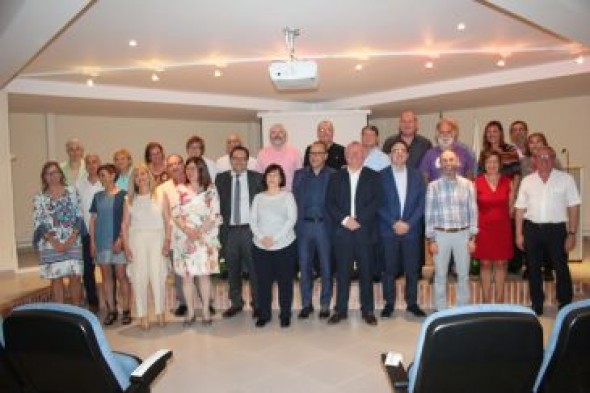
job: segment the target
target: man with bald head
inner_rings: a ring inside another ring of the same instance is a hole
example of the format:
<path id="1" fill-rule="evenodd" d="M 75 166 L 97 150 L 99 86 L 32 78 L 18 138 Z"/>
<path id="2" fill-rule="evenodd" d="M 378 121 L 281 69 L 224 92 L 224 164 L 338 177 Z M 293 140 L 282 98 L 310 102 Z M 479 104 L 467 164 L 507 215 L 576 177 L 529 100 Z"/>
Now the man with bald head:
<path id="1" fill-rule="evenodd" d="M 427 188 L 425 213 L 426 219 L 426 235 L 429 245 L 429 249 L 434 257 L 435 272 L 434 281 L 434 302 L 436 310 L 442 310 L 447 308 L 447 273 L 452 251 L 458 276 L 456 302 L 457 306 L 468 305 L 470 293 L 469 286 L 469 273 L 470 255 L 475 249 L 475 236 L 478 230 L 477 223 L 477 209 L 474 186 L 470 180 L 457 174 L 461 164 L 458 155 L 452 150 L 444 150 L 440 156 L 440 178 L 429 183 Z"/>
<path id="2" fill-rule="evenodd" d="M 241 136 L 238 134 L 232 134 L 227 137 L 226 142 L 226 154 L 220 157 L 216 162 L 216 166 L 219 173 L 226 171 L 232 170 L 230 155 L 231 151 L 236 147 L 240 146 L 244 146 L 242 142 Z M 255 170 L 256 166 L 256 158 L 249 155 L 247 165 L 247 170 Z"/>
<path id="3" fill-rule="evenodd" d="M 281 123 L 276 123 L 271 126 L 269 130 L 269 136 L 270 144 L 259 151 L 256 167 L 257 172 L 263 173 L 269 165 L 274 163 L 280 165 L 285 173 L 286 181 L 285 189 L 291 192 L 294 174 L 296 170 L 302 167 L 302 158 L 298 149 L 291 145 L 287 141 L 287 131 Z"/>
<path id="4" fill-rule="evenodd" d="M 390 155 L 392 146 L 398 141 L 403 140 L 409 147 L 409 154 L 407 162 L 407 167 L 418 168 L 422 158 L 432 146 L 431 141 L 423 136 L 418 134 L 418 126 L 419 128 L 418 118 L 414 112 L 410 110 L 405 110 L 400 115 L 399 119 L 398 134 L 389 137 L 385 140 L 382 148 L 384 153 Z"/>
<path id="5" fill-rule="evenodd" d="M 336 170 L 340 169 L 346 164 L 345 157 L 345 150 L 343 146 L 334 142 L 334 126 L 332 122 L 328 120 L 323 120 L 318 123 L 317 128 L 317 140 L 323 143 L 327 148 L 328 156 L 325 165 Z M 310 154 L 311 144 L 306 149 L 304 157 L 304 167 L 310 166 Z"/>

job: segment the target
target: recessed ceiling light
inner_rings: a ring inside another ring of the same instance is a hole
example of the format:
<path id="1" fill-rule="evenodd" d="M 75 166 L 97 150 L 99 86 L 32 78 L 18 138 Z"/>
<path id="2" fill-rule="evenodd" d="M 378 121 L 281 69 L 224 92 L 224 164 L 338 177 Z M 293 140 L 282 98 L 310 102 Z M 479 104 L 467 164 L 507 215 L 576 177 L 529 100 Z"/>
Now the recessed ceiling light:
<path id="1" fill-rule="evenodd" d="M 579 56 L 575 59 L 575 62 L 580 65 L 584 63 L 585 60 L 583 56 L 581 55 Z"/>
<path id="2" fill-rule="evenodd" d="M 88 80 L 87 78 L 86 85 L 90 87 L 94 86 L 94 82 L 93 79 L 89 78 Z"/>
<path id="3" fill-rule="evenodd" d="M 160 79 L 157 73 L 153 73 L 151 76 L 151 80 L 154 82 L 156 82 L 160 80 Z"/>
<path id="4" fill-rule="evenodd" d="M 505 60 L 503 59 L 499 59 L 496 64 L 499 67 L 504 67 L 506 64 Z"/>
<path id="5" fill-rule="evenodd" d="M 465 23 L 458 23 L 456 27 L 458 31 L 461 31 L 465 30 L 466 26 Z"/>
<path id="6" fill-rule="evenodd" d="M 222 75 L 222 71 L 218 69 L 217 68 L 214 72 L 214 76 L 217 77 L 221 77 Z"/>
<path id="7" fill-rule="evenodd" d="M 358 64 L 355 66 L 355 70 L 357 71 L 361 71 L 363 69 L 363 65 L 362 64 Z"/>
<path id="8" fill-rule="evenodd" d="M 129 39 L 128 45 L 131 47 L 136 47 L 138 44 L 136 40 L 132 39 L 130 41 Z"/>
<path id="9" fill-rule="evenodd" d="M 424 66 L 427 69 L 432 69 L 434 68 L 434 64 L 433 61 L 427 61 Z"/>

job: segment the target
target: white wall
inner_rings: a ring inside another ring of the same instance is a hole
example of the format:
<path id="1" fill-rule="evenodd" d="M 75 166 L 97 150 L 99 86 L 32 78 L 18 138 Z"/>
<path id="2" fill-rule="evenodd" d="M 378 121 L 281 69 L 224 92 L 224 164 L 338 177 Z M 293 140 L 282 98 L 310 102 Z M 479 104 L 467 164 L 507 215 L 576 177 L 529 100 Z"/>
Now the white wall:
<path id="1" fill-rule="evenodd" d="M 443 115 L 455 118 L 459 123 L 461 141 L 471 146 L 473 138 L 474 124 L 479 124 L 478 137 L 482 140 L 483 128 L 489 120 L 499 120 L 504 126 L 507 139 L 509 123 L 515 120 L 523 120 L 528 123 L 530 132 L 543 132 L 547 137 L 550 144 L 556 151 L 560 160 L 565 166 L 565 156 L 559 154 L 564 147 L 570 151 L 570 166 L 583 166 L 585 191 L 583 195 L 583 205 L 584 211 L 590 211 L 590 96 L 582 96 L 550 100 L 477 108 L 445 112 Z M 432 139 L 439 116 L 438 112 L 419 116 L 421 134 Z M 377 125 L 382 131 L 382 141 L 388 136 L 397 132 L 398 118 L 393 118 L 370 119 L 370 123 Z M 585 213 L 581 219 L 581 228 L 587 236 L 590 231 L 590 215 Z"/>
<path id="2" fill-rule="evenodd" d="M 44 162 L 49 159 L 66 160 L 65 143 L 69 138 L 76 137 L 81 140 L 87 153 L 98 153 L 103 162 L 112 162 L 112 153 L 122 147 L 128 148 L 131 152 L 135 162 L 142 162 L 146 143 L 158 140 L 164 147 L 166 154 L 175 153 L 185 155 L 185 142 L 191 136 L 197 134 L 206 140 L 206 155 L 214 160 L 225 153 L 225 140 L 230 133 L 240 134 L 245 144 L 252 149 L 253 156 L 259 151 L 260 139 L 260 123 L 208 122 L 181 120 L 97 117 L 11 113 L 9 118 L 11 142 L 10 146 L 17 159 L 12 164 L 16 241 L 19 246 L 30 245 L 32 233 L 31 208 L 32 197 L 40 188 L 40 170 Z"/>

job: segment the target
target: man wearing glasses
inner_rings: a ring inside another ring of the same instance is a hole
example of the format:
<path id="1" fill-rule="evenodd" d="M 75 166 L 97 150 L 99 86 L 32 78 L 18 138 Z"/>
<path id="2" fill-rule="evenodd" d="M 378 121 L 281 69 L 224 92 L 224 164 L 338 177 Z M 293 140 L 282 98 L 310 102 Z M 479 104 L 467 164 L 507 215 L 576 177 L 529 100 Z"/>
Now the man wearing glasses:
<path id="1" fill-rule="evenodd" d="M 568 265 L 568 252 L 575 247 L 576 237 L 579 221 L 579 209 L 581 201 L 576 185 L 572 177 L 566 172 L 555 169 L 556 153 L 551 147 L 546 146 L 541 148 L 533 158 L 536 171 L 525 177 L 521 182 L 517 199 L 515 205 L 516 243 L 519 248 L 526 251 L 529 265 L 529 287 L 533 310 L 539 316 L 543 314 L 544 295 L 542 284 L 541 267 L 544 255 L 548 255 L 555 268 L 557 297 L 560 309 L 571 302 L 573 293 L 571 277 Z"/>
<path id="2" fill-rule="evenodd" d="M 247 169 L 249 154 L 248 149 L 242 146 L 237 146 L 229 153 L 231 170 L 220 173 L 215 179 L 215 183 L 220 199 L 220 210 L 223 220 L 220 230 L 220 240 L 228 271 L 229 296 L 232 306 L 223 312 L 223 318 L 229 318 L 241 312 L 244 306 L 244 301 L 242 297 L 242 271 L 248 270 L 251 296 L 251 302 L 254 318 L 258 317 L 257 312 L 257 279 L 253 265 L 251 252 L 252 246 L 252 233 L 250 229 L 250 209 L 254 196 L 261 191 L 262 183 L 262 174 Z"/>
<path id="3" fill-rule="evenodd" d="M 298 317 L 302 319 L 307 319 L 314 309 L 312 304 L 313 282 L 313 275 L 312 270 L 314 251 L 316 252 L 319 260 L 321 281 L 320 310 L 319 318 L 329 318 L 330 301 L 332 294 L 331 250 L 331 223 L 326 204 L 327 187 L 331 176 L 336 170 L 326 166 L 328 154 L 326 146 L 322 141 L 316 141 L 310 145 L 308 152 L 309 160 L 309 165 L 296 171 L 294 176 L 293 187 L 294 196 L 298 207 L 296 229 L 301 277 L 300 281 L 302 301 L 302 309 Z"/>

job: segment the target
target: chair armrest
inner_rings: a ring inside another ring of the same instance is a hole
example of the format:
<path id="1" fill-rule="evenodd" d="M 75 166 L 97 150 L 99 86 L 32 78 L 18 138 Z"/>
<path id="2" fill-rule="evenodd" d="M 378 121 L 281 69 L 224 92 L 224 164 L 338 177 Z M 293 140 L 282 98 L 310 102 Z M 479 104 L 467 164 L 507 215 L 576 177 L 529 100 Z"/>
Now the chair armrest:
<path id="1" fill-rule="evenodd" d="M 131 373 L 130 378 L 132 385 L 149 385 L 161 372 L 166 367 L 166 363 L 172 356 L 172 350 L 159 350 L 146 359 Z"/>
<path id="2" fill-rule="evenodd" d="M 384 367 L 389 379 L 395 393 L 404 393 L 408 392 L 409 383 L 408 374 L 403 365 L 404 364 L 400 362 L 399 366 L 387 365 L 385 361 L 387 357 L 387 354 L 381 354 L 381 362 Z"/>

